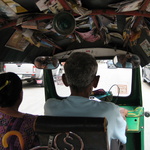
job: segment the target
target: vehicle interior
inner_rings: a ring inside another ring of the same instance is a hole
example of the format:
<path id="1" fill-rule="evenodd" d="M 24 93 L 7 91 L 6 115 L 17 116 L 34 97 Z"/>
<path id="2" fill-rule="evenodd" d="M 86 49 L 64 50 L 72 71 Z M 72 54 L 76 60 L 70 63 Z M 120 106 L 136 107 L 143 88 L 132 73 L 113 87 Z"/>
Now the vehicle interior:
<path id="1" fill-rule="evenodd" d="M 45 58 L 50 57 L 49 65 L 53 63 L 52 58 L 56 58 L 59 64 L 55 67 L 49 68 L 38 67 L 44 70 L 44 77 L 45 99 L 52 98 L 62 99 L 70 94 L 68 89 L 64 87 L 61 80 L 61 76 L 63 72 L 63 66 L 67 58 L 73 53 L 79 51 L 89 53 L 95 57 L 100 67 L 99 72 L 101 76 L 101 82 L 91 95 L 91 100 L 94 95 L 97 99 L 101 99 L 106 101 L 110 101 L 124 108 L 128 109 L 127 123 L 128 127 L 127 132 L 127 139 L 126 150 L 144 150 L 144 110 L 142 101 L 141 78 L 140 68 L 150 63 L 150 4 L 149 0 L 77 0 L 32 0 L 28 1 L 16 0 L 0 0 L 0 59 L 1 65 L 5 62 L 22 62 L 35 63 L 35 59 L 43 57 Z M 132 65 L 131 67 L 123 66 L 121 67 L 116 65 L 121 55 L 123 55 L 126 59 L 129 54 L 131 59 L 126 60 Z M 106 80 L 110 82 L 106 86 Z M 66 91 L 62 93 L 62 87 Z M 99 94 L 95 93 L 100 89 Z"/>

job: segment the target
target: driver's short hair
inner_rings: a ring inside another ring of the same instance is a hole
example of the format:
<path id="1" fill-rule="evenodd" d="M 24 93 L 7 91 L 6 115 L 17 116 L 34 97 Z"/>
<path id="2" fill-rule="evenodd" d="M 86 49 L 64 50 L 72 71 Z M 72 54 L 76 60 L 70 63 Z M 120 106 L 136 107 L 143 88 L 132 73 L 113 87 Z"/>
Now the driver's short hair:
<path id="1" fill-rule="evenodd" d="M 95 76 L 97 72 L 98 65 L 95 58 L 91 55 L 85 52 L 74 52 L 76 53 L 72 53 L 70 57 L 67 60 L 64 66 L 64 68 L 66 76 L 67 81 L 69 86 L 79 89 L 87 87 L 94 79 Z"/>

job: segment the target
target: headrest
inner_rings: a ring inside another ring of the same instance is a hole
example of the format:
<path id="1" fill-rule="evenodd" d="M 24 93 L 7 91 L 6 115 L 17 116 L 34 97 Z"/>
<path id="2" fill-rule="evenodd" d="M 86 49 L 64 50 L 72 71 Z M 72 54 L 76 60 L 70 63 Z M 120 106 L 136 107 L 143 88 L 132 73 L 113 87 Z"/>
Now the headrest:
<path id="1" fill-rule="evenodd" d="M 43 116 L 38 116 L 35 122 L 34 128 L 35 132 L 40 133 L 45 133 L 62 132 L 72 131 L 77 132 L 94 132 L 99 131 L 106 132 L 107 128 L 107 122 L 106 118 L 88 117 L 61 117 Z"/>

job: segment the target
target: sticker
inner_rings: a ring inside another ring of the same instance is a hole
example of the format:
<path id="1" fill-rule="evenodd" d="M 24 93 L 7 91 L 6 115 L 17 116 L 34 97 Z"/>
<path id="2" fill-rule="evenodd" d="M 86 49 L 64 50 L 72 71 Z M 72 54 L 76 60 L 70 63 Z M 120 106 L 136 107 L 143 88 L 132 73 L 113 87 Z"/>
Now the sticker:
<path id="1" fill-rule="evenodd" d="M 119 89 L 119 94 L 127 94 L 127 85 L 118 85 L 120 90 Z"/>
<path id="2" fill-rule="evenodd" d="M 48 1 L 46 0 L 42 1 L 44 0 L 38 0 L 40 1 L 36 2 L 36 4 L 40 11 L 43 11 L 48 9 Z"/>
<path id="3" fill-rule="evenodd" d="M 62 11 L 63 10 L 63 6 L 60 4 L 58 0 L 50 0 L 51 5 L 50 3 L 49 7 L 50 11 L 55 14 L 56 14 Z"/>
<path id="4" fill-rule="evenodd" d="M 148 56 L 150 56 L 150 44 L 148 40 L 146 38 L 140 45 L 143 50 L 146 54 Z"/>

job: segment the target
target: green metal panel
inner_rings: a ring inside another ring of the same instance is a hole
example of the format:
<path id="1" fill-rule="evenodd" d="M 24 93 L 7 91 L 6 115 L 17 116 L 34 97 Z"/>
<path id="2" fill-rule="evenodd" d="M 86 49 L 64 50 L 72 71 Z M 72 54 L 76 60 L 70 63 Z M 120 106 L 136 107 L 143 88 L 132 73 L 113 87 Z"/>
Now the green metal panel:
<path id="1" fill-rule="evenodd" d="M 140 118 L 138 117 L 133 117 L 129 118 L 130 117 L 127 118 L 128 130 L 126 131 L 138 131 L 139 133 L 140 128 L 139 124 L 140 122 Z"/>
<path id="2" fill-rule="evenodd" d="M 128 116 L 126 118 L 128 128 L 127 131 L 127 150 L 144 150 L 144 109 L 143 107 L 129 106 L 121 106 L 123 107 L 127 109 L 128 109 Z"/>

